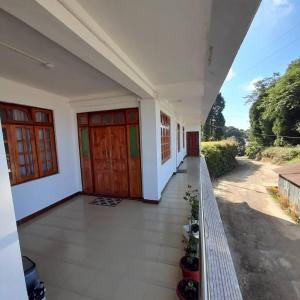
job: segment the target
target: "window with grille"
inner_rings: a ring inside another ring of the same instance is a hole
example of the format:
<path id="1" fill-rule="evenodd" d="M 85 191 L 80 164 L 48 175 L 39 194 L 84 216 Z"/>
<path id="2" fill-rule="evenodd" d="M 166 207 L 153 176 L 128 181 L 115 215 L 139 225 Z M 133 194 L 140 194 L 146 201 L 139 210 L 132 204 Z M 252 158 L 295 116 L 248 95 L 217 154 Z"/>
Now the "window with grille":
<path id="1" fill-rule="evenodd" d="M 164 113 L 162 112 L 160 113 L 161 123 L 161 159 L 162 163 L 163 163 L 170 159 L 171 150 L 171 146 L 170 127 L 170 117 Z"/>
<path id="2" fill-rule="evenodd" d="M 10 180 L 12 185 L 22 183 L 27 181 L 54 174 L 58 172 L 57 164 L 56 151 L 54 132 L 53 115 L 51 110 L 5 103 L 0 102 L 0 113 L 5 148 Z"/>

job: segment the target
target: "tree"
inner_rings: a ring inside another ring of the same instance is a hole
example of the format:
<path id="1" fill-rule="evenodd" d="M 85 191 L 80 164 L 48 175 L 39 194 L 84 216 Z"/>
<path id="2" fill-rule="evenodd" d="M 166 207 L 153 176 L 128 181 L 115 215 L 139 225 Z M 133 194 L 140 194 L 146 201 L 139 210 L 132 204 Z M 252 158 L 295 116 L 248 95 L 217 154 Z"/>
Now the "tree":
<path id="1" fill-rule="evenodd" d="M 230 126 L 229 127 L 225 127 L 225 134 L 224 134 L 226 139 L 233 139 L 237 142 L 238 146 L 238 155 L 244 155 L 246 142 L 247 134 L 245 130 L 236 128 L 237 127 Z"/>
<path id="2" fill-rule="evenodd" d="M 222 113 L 222 112 L 225 107 L 225 101 L 221 94 L 222 93 L 219 93 L 210 111 L 205 124 L 203 128 L 203 139 L 204 141 L 213 140 L 220 140 L 224 137 L 225 119 Z"/>
<path id="3" fill-rule="evenodd" d="M 300 58 L 289 65 L 284 75 L 280 76 L 278 73 L 274 73 L 272 77 L 268 77 L 256 83 L 254 91 L 246 97 L 247 101 L 248 102 L 252 103 L 249 114 L 251 127 L 250 136 L 250 140 L 255 142 L 260 145 L 265 146 L 275 145 L 296 144 L 300 142 Z"/>

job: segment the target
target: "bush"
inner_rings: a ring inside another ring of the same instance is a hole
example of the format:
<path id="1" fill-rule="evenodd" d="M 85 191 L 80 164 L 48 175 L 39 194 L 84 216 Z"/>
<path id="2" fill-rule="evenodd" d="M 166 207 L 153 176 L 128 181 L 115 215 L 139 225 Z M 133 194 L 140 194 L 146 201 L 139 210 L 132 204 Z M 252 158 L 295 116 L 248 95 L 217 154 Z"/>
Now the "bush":
<path id="1" fill-rule="evenodd" d="M 300 145 L 296 146 L 284 147 L 269 147 L 264 149 L 261 153 L 261 157 L 262 159 L 266 159 L 272 161 L 273 163 L 280 164 L 291 161 L 295 161 L 300 160 Z"/>
<path id="2" fill-rule="evenodd" d="M 260 159 L 260 155 L 262 150 L 263 150 L 263 146 L 254 141 L 252 141 L 248 143 L 245 150 L 245 154 L 251 159 L 256 159 L 256 158 Z"/>
<path id="3" fill-rule="evenodd" d="M 201 146 L 201 152 L 205 157 L 209 172 L 211 177 L 215 178 L 225 174 L 225 173 L 230 171 L 235 168 L 236 164 L 236 158 L 238 151 L 238 146 L 236 142 L 228 141 L 219 141 L 215 142 L 203 142 Z"/>

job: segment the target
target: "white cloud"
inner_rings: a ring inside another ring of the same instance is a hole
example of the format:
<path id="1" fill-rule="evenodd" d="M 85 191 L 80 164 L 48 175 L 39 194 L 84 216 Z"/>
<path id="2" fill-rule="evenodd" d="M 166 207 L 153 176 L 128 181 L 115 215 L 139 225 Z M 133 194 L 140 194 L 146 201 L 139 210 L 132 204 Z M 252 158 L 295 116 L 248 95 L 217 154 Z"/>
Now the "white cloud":
<path id="1" fill-rule="evenodd" d="M 264 78 L 260 76 L 258 77 L 257 77 L 253 79 L 246 85 L 245 90 L 249 92 L 252 92 L 255 88 L 255 83 L 263 79 Z"/>
<path id="2" fill-rule="evenodd" d="M 235 78 L 236 73 L 234 72 L 232 68 L 231 67 L 226 77 L 225 82 L 229 81 L 233 79 L 234 76 Z"/>

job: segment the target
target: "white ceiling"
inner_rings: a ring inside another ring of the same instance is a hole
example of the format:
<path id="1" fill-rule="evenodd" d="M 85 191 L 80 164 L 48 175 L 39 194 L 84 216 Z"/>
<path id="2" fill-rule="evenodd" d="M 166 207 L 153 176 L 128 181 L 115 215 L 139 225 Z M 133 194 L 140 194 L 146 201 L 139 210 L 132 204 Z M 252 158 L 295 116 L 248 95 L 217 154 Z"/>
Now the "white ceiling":
<path id="1" fill-rule="evenodd" d="M 46 68 L 40 63 L 0 45 L 0 76 L 17 81 L 39 88 L 67 97 L 83 97 L 100 93 L 107 93 L 124 91 L 125 94 L 129 92 L 105 75 L 98 71 L 69 52 L 44 36 L 21 21 L 10 15 L 2 10 L 0 10 L 0 42 L 6 43 L 31 55 L 52 63 L 56 66 L 51 69 Z"/>
<path id="2" fill-rule="evenodd" d="M 189 0 L 132 0 L 128 1 L 108 0 L 77 0 L 90 15 L 103 29 L 122 49 L 147 76 L 153 84 L 158 85 L 199 80 L 203 79 L 203 74 L 205 65 L 206 43 L 206 30 L 210 17 L 207 13 L 207 8 L 209 1 Z"/>

